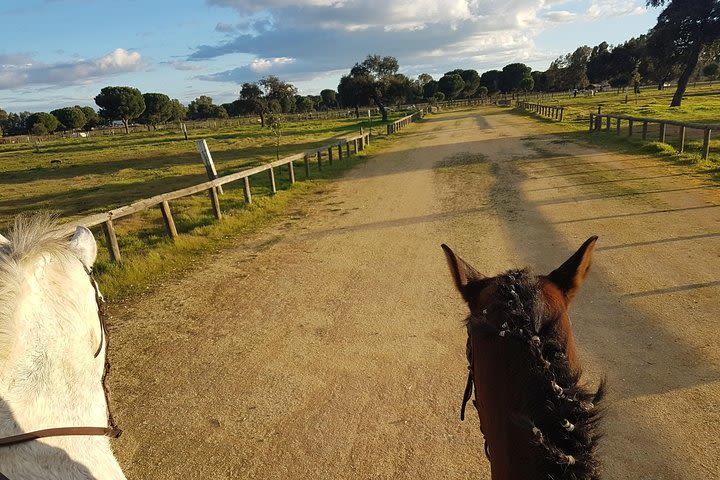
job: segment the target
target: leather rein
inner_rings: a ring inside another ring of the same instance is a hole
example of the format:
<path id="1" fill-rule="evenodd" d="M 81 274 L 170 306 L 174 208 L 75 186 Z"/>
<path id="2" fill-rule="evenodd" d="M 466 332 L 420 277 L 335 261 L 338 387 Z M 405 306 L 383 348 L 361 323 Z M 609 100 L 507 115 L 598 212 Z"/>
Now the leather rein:
<path id="1" fill-rule="evenodd" d="M 113 438 L 118 438 L 122 432 L 116 425 L 109 407 L 108 391 L 105 380 L 110 367 L 109 362 L 106 355 L 104 372 L 102 377 L 102 381 L 108 413 L 108 420 L 109 426 L 105 427 L 64 427 L 43 429 L 2 438 L 0 438 L 0 448 L 27 442 L 42 438 L 65 436 L 98 435 Z M 85 270 L 88 275 L 94 290 L 97 305 L 101 331 L 100 343 L 93 357 L 97 358 L 101 353 L 107 337 L 106 326 L 106 319 L 107 317 L 105 301 L 93 276 L 91 269 L 85 267 Z M 6 479 L 2 473 L 0 473 L 0 480 Z"/>
<path id="2" fill-rule="evenodd" d="M 468 376 L 462 402 L 460 416 L 461 421 L 464 421 L 466 406 L 472 396 L 474 388 L 473 354 L 472 347 L 472 339 L 469 324 L 468 327 L 468 341 L 466 350 L 466 354 L 468 362 Z M 484 444 L 484 452 L 488 460 L 490 460 L 490 448 L 481 422 L 480 429 L 483 436 Z M 479 414 L 479 411 L 477 401 L 477 392 L 472 403 Z"/>

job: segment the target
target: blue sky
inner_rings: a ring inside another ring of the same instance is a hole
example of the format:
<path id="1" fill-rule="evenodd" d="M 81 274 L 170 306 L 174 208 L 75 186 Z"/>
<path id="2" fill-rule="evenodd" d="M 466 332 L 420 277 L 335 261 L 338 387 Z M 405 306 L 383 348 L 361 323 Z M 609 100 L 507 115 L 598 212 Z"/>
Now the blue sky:
<path id="1" fill-rule="evenodd" d="M 520 61 L 537 70 L 545 70 L 553 59 L 582 45 L 594 46 L 604 40 L 613 45 L 644 33 L 655 24 L 659 10 L 645 8 L 644 1 L 628 0 L 173 0 L 3 0 L 0 5 L 3 33 L 0 48 L 0 108 L 9 111 L 46 111 L 75 104 L 95 106 L 93 99 L 105 85 L 128 85 L 145 92 L 160 92 L 187 103 L 200 95 L 210 95 L 217 104 L 235 100 L 242 83 L 273 74 L 297 86 L 301 94 L 316 94 L 323 88 L 336 88 L 340 76 L 368 54 L 393 55 L 399 60 L 401 72 L 412 77 L 428 72 L 436 78 L 455 68 L 473 68 L 481 72 Z"/>

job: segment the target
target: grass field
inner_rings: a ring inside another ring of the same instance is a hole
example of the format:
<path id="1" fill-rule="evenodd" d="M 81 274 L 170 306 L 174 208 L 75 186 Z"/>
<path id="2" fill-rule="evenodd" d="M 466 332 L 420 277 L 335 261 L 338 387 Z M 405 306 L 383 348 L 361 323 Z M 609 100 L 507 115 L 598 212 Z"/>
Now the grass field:
<path id="1" fill-rule="evenodd" d="M 39 144 L 39 152 L 30 144 L 0 145 L 0 231 L 4 231 L 12 222 L 15 215 L 43 210 L 52 212 L 63 219 L 77 218 L 128 204 L 140 199 L 204 182 L 207 178 L 197 147 L 197 140 L 206 139 L 220 177 L 276 159 L 276 138 L 269 129 L 254 125 L 214 130 L 193 130 L 187 142 L 179 129 L 101 137 L 59 139 Z M 323 183 L 353 163 L 336 161 L 332 167 L 325 165 L 321 173 L 313 163 L 309 181 L 305 181 L 304 168 L 296 167 L 296 176 L 300 181 L 291 190 L 288 170 L 276 171 L 277 194 L 271 196 L 269 177 L 262 174 L 251 177 L 253 204 L 245 205 L 241 181 L 226 185 L 220 200 L 224 218 L 220 223 L 215 221 L 207 194 L 199 194 L 170 202 L 179 236 L 173 243 L 167 235 L 159 209 L 153 208 L 118 220 L 115 224 L 123 260 L 121 264 L 110 263 L 99 228 L 95 229 L 100 248 L 96 271 L 108 299 L 118 299 L 144 289 L 165 275 L 179 272 L 194 261 L 200 252 L 215 251 L 232 242 L 237 236 L 254 231 L 287 212 L 288 206 L 297 196 L 323 188 Z M 326 144 L 329 140 L 357 134 L 361 127 L 369 128 L 367 119 L 337 119 L 286 123 L 283 127 L 279 155 L 283 157 Z M 383 125 L 375 124 L 375 133 L 385 131 Z M 373 142 L 372 148 L 383 144 L 381 138 Z M 402 116 L 402 112 L 394 112 L 391 121 Z"/>

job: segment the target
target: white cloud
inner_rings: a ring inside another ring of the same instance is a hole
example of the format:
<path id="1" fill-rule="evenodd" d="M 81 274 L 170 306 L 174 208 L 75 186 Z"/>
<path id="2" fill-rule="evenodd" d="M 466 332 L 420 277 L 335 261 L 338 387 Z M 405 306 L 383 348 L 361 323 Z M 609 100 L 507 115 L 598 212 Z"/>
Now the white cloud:
<path id="1" fill-rule="evenodd" d="M 199 65 L 195 63 L 174 61 L 176 62 L 168 62 L 171 66 L 177 70 L 182 71 L 197 71 L 204 70 L 206 67 Z"/>
<path id="2" fill-rule="evenodd" d="M 252 61 L 249 66 L 250 70 L 257 73 L 265 73 L 271 70 L 276 66 L 280 66 L 294 63 L 294 59 L 283 57 L 278 58 L 264 59 L 259 58 Z"/>
<path id="3" fill-rule="evenodd" d="M 552 11 L 544 14 L 542 17 L 553 23 L 566 23 L 575 21 L 578 17 L 578 15 L 574 13 L 567 11 Z"/>
<path id="4" fill-rule="evenodd" d="M 643 2 L 631 1 L 629 2 L 621 0 L 593 0 L 587 11 L 586 16 L 592 19 L 608 17 L 616 17 L 621 16 L 636 15 L 644 13 L 646 9 Z"/>
<path id="5" fill-rule="evenodd" d="M 106 77 L 121 73 L 135 71 L 144 67 L 140 53 L 136 52 L 128 52 L 120 47 L 106 56 L 95 59 L 81 60 L 49 64 L 35 63 L 25 55 L 5 55 L 5 60 L 16 56 L 15 63 L 5 62 L 0 63 L 0 89 L 11 89 L 31 85 L 75 85 L 89 83 L 99 78 Z M 17 62 L 19 58 L 23 62 Z"/>

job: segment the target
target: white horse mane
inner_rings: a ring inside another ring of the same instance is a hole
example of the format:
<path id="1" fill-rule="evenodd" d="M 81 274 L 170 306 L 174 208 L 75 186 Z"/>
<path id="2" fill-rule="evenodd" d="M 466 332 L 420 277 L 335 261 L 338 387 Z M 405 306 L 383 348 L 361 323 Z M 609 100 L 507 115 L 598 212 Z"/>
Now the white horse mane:
<path id="1" fill-rule="evenodd" d="M 63 264 L 72 258 L 67 239 L 67 233 L 53 217 L 48 215 L 40 215 L 33 217 L 18 217 L 15 221 L 14 226 L 8 234 L 7 238 L 0 235 L 0 365 L 2 365 L 8 350 L 9 344 L 15 333 L 14 328 L 10 321 L 19 291 L 23 266 L 33 262 L 41 255 L 48 254 L 58 258 Z"/>
<path id="2" fill-rule="evenodd" d="M 102 380 L 106 352 L 104 346 L 94 288 L 86 273 L 94 264 L 97 248 L 92 232 L 79 226 L 71 240 L 66 226 L 61 226 L 52 216 L 43 215 L 34 217 L 19 217 L 6 237 L 0 235 L 0 438 L 48 428 L 83 427 L 107 427 L 108 411 Z M 71 480 L 100 479 L 125 480 L 124 476 L 114 456 L 107 437 L 79 435 L 49 437 L 0 449 L 0 472 L 12 480 L 26 480 L 39 478 Z M 101 355 L 94 354 L 99 344 Z"/>

